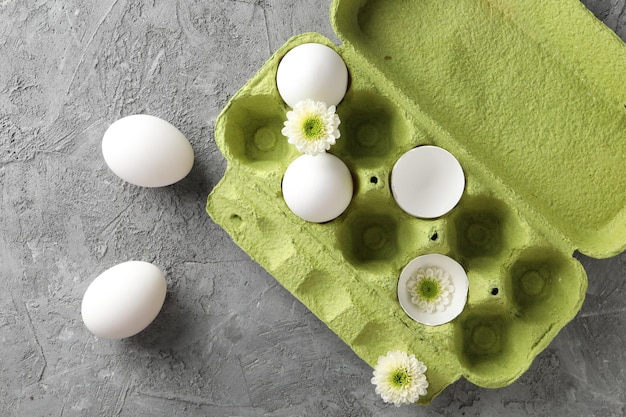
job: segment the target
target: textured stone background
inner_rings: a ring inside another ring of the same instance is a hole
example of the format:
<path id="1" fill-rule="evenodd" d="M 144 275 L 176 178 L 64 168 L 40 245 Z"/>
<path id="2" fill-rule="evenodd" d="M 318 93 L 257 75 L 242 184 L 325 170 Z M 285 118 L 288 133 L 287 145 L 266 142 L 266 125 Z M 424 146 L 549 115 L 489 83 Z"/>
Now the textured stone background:
<path id="1" fill-rule="evenodd" d="M 607 260 L 581 259 L 589 274 L 589 291 L 581 313 L 536 360 L 530 370 L 512 386 L 496 390 L 481 389 L 462 380 L 449 387 L 429 408 L 410 406 L 397 409 L 383 404 L 370 383 L 371 369 L 271 277 L 247 257 L 204 212 L 205 198 L 221 177 L 226 165 L 213 140 L 214 118 L 229 99 L 291 35 L 314 30 L 334 39 L 328 17 L 329 0 L 204 0 L 152 1 L 2 0 L 0 4 L 0 285 L 0 416 L 523 416 L 617 416 L 626 414 L 626 287 L 626 254 Z M 101 137 L 110 123 L 132 113 L 150 113 L 170 121 L 189 137 L 197 157 L 192 173 L 179 184 L 161 189 L 144 189 L 126 184 L 107 169 L 100 152 Z M 169 293 L 160 316 L 144 333 L 123 341 L 98 340 L 87 331 L 80 318 L 80 300 L 89 283 L 106 268 L 130 259 L 150 260 L 167 272 Z M 599 18 L 626 40 L 626 8 L 624 0 L 583 0 Z"/>

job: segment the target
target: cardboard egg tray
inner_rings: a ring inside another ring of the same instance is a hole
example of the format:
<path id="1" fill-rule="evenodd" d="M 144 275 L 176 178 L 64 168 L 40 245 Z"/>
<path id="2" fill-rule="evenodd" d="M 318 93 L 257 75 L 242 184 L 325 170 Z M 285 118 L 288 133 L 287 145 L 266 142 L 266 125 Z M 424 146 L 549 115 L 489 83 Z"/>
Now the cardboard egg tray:
<path id="1" fill-rule="evenodd" d="M 215 138 L 228 163 L 225 175 L 208 198 L 207 212 L 248 253 L 370 365 L 392 349 L 413 353 L 428 366 L 429 393 L 419 401 L 427 404 L 448 385 L 462 376 L 479 386 L 497 388 L 514 382 L 581 307 L 587 284 L 586 273 L 572 255 L 575 249 L 593 257 L 609 257 L 626 248 L 626 45 L 575 0 L 540 1 L 536 0 L 335 0 L 331 7 L 331 23 L 343 44 L 336 46 L 319 34 L 307 33 L 289 40 L 232 99 L 216 121 Z M 276 68 L 283 55 L 296 45 L 313 41 L 333 47 L 345 61 L 351 77 L 348 92 L 337 108 L 342 136 L 330 151 L 344 161 L 351 171 L 355 186 L 353 200 L 341 217 L 324 224 L 307 223 L 290 212 L 281 195 L 281 181 L 285 169 L 299 155 L 280 133 L 288 108 L 281 99 L 275 85 Z M 459 203 L 450 213 L 430 221 L 406 215 L 395 203 L 389 185 L 390 170 L 402 154 L 419 145 L 437 145 L 451 152 L 460 162 L 466 176 L 466 189 Z M 412 258 L 431 252 L 450 256 L 463 266 L 469 278 L 468 302 L 462 314 L 449 323 L 431 328 L 409 319 L 397 301 L 397 282 L 401 271 Z"/>

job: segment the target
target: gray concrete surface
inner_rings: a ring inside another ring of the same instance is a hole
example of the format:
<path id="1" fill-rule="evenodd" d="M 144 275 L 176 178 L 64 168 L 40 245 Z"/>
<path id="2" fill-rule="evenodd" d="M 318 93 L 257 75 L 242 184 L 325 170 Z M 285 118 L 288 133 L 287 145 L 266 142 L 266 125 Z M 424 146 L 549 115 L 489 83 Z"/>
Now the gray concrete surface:
<path id="1" fill-rule="evenodd" d="M 328 18 L 328 0 L 90 1 L 2 0 L 0 6 L 0 284 L 0 416 L 584 416 L 618 416 L 626 414 L 626 300 L 626 254 L 607 260 L 581 259 L 589 275 L 589 291 L 582 311 L 536 360 L 530 370 L 510 387 L 495 390 L 481 389 L 462 380 L 449 387 L 429 408 L 414 406 L 397 408 L 383 404 L 370 383 L 371 369 L 271 277 L 247 257 L 204 212 L 205 199 L 226 168 L 212 138 L 215 118 L 227 101 L 291 35 L 314 30 L 334 39 Z M 99 151 L 102 135 L 112 121 L 132 113 L 148 113 L 168 119 L 188 136 L 197 155 L 192 173 L 180 183 L 163 189 L 142 189 L 123 182 L 108 170 Z M 87 331 L 80 318 L 80 300 L 89 283 L 106 268 L 129 259 L 152 261 L 167 272 L 169 293 L 160 316 L 145 332 L 124 341 L 98 340 Z M 625 0 L 584 0 L 599 18 L 626 40 Z"/>

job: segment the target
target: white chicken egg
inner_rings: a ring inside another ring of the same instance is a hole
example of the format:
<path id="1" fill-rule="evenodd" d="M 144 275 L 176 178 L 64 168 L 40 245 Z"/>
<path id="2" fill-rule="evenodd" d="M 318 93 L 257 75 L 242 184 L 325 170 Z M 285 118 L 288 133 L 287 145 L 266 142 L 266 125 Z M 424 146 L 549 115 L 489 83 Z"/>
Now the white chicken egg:
<path id="1" fill-rule="evenodd" d="M 294 160 L 288 167 L 284 175 L 282 185 L 283 198 L 291 211 L 302 219 L 310 222 L 321 223 L 329 221 L 341 215 L 349 205 L 353 192 L 353 182 L 349 169 L 340 159 L 330 153 L 322 153 L 314 156 L 304 154 Z"/>
<path id="2" fill-rule="evenodd" d="M 348 83 L 348 70 L 343 60 L 338 53 L 329 47 L 318 43 L 306 43 L 297 46 L 287 52 L 278 65 L 276 79 L 278 91 L 283 99 L 289 106 L 293 107 L 300 101 L 307 99 L 324 102 L 329 106 L 338 104 L 343 98 L 346 92 Z"/>
<path id="3" fill-rule="evenodd" d="M 128 261 L 112 267 L 102 273 L 89 285 L 82 299 L 81 314 L 85 325 L 96 336 L 108 339 L 119 339 L 133 336 L 147 327 L 157 316 L 164 302 L 166 293 L 166 278 L 159 268 L 150 263 L 141 261 Z"/>
<path id="4" fill-rule="evenodd" d="M 166 121 L 154 116 L 146 115 L 131 115 L 118 120 L 111 125 L 104 134 L 102 142 L 102 151 L 105 161 L 111 170 L 122 179 L 135 185 L 147 187 L 160 187 L 170 185 L 184 178 L 191 170 L 194 160 L 193 150 L 188 140 L 178 129 Z"/>

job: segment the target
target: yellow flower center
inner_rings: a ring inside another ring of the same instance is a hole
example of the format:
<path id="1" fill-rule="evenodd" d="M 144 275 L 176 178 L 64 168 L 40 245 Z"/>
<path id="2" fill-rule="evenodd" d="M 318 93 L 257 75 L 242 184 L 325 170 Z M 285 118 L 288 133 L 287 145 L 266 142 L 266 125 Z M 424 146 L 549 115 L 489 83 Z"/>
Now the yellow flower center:
<path id="1" fill-rule="evenodd" d="M 441 295 L 441 288 L 439 283 L 437 280 L 429 278 L 425 278 L 421 280 L 417 289 L 417 293 L 421 299 L 428 301 L 434 300 Z"/>
<path id="2" fill-rule="evenodd" d="M 308 140 L 316 140 L 323 136 L 324 132 L 324 124 L 319 116 L 308 116 L 304 121 L 302 125 L 302 132 L 304 137 Z"/>
<path id="3" fill-rule="evenodd" d="M 409 383 L 411 378 L 409 374 L 406 370 L 402 369 L 396 369 L 391 375 L 391 381 L 390 381 L 393 386 L 399 388 L 405 386 Z"/>

